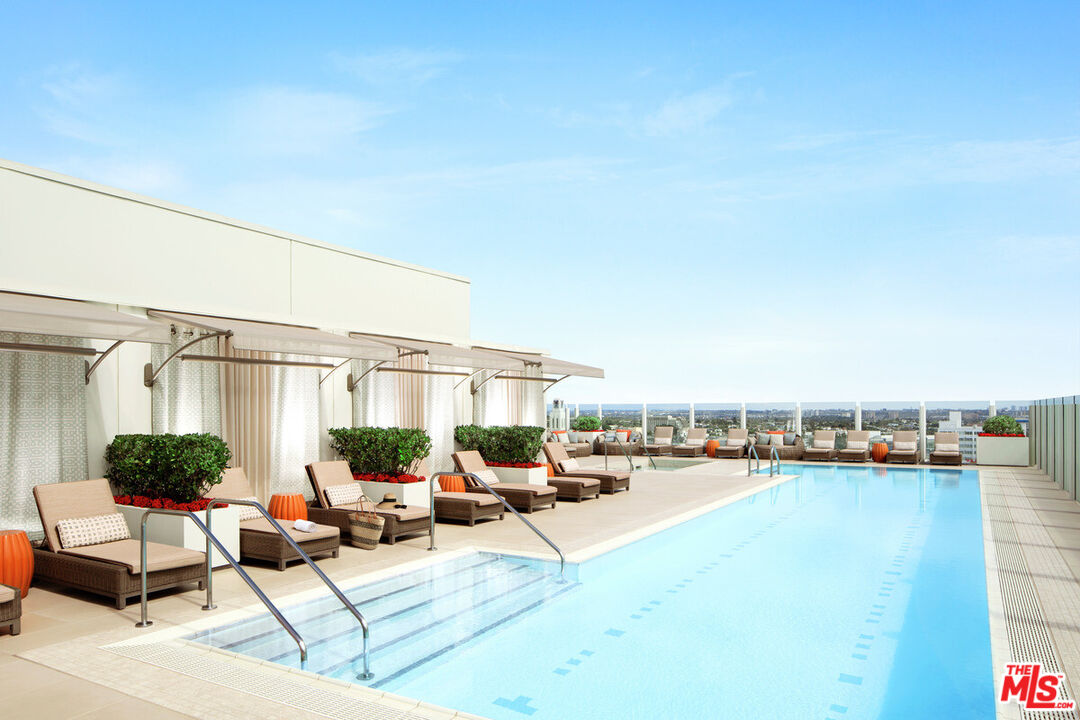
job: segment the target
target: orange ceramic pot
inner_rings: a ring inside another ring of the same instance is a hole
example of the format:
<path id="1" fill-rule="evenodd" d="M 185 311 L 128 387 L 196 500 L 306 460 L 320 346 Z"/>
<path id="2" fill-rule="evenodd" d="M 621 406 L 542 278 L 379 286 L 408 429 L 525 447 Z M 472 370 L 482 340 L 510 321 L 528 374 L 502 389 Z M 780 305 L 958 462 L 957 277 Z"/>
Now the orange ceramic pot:
<path id="1" fill-rule="evenodd" d="M 546 466 L 547 477 L 555 477 L 554 469 L 552 464 L 548 463 Z"/>
<path id="2" fill-rule="evenodd" d="M 716 439 L 712 439 L 707 441 L 706 446 L 706 454 L 710 457 L 716 457 L 716 449 L 720 446 L 720 441 Z"/>
<path id="3" fill-rule="evenodd" d="M 268 508 L 269 513 L 276 519 L 289 521 L 302 520 L 307 520 L 308 516 L 306 503 L 302 494 L 275 494 L 271 498 Z"/>
<path id="4" fill-rule="evenodd" d="M 871 456 L 874 462 L 884 462 L 888 453 L 888 445 L 882 441 L 878 443 L 874 443 L 871 448 Z"/>
<path id="5" fill-rule="evenodd" d="M 34 562 L 33 552 L 26 533 L 20 530 L 0 531 L 0 583 L 19 588 L 22 599 L 27 596 L 33 574 Z"/>

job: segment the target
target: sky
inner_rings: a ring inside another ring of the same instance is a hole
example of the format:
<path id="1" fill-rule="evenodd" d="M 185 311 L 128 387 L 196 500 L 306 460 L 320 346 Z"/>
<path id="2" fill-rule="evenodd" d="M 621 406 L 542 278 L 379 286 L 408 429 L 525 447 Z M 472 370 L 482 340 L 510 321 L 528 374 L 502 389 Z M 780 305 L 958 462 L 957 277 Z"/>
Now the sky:
<path id="1" fill-rule="evenodd" d="M 473 340 L 541 347 L 557 357 L 605 368 L 606 380 L 567 379 L 548 394 L 574 403 L 910 400 L 1020 400 L 1080 393 L 1080 26 L 1080 3 L 1041 3 L 339 3 L 3 3 L 0 12 L 5 39 L 0 74 L 0 157 L 471 278 Z"/>

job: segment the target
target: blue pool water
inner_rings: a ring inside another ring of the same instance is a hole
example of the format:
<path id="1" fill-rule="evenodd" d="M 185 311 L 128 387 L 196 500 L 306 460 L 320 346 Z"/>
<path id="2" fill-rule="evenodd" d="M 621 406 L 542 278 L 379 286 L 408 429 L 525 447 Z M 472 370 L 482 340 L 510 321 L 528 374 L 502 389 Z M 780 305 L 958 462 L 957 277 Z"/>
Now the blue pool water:
<path id="1" fill-rule="evenodd" d="M 993 718 L 995 712 L 977 472 L 973 471 L 784 465 L 784 471 L 802 473 L 797 479 L 572 568 L 572 581 L 560 584 L 547 565 L 478 553 L 352 590 L 348 593 L 372 622 L 374 687 L 495 719 L 546 718 Z M 359 670 L 356 622 L 327 600 L 285 609 L 311 647 L 310 670 L 352 680 Z M 265 616 L 198 635 L 195 640 L 296 666 L 296 645 Z"/>

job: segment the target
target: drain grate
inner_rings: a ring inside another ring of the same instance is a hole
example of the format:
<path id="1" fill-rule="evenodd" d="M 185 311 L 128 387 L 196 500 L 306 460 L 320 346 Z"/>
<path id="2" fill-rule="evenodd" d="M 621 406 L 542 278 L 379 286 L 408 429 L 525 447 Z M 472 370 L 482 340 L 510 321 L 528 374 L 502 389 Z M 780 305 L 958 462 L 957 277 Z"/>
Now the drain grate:
<path id="1" fill-rule="evenodd" d="M 1046 671 L 1057 673 L 1063 672 L 1061 663 L 1053 644 L 1051 633 L 1045 617 L 1017 535 L 1011 510 L 1001 494 L 992 492 L 987 488 L 986 499 L 998 568 L 998 574 L 1010 657 L 1013 661 L 1040 662 Z M 1041 711 L 1022 711 L 1022 718 L 1048 720 L 1077 720 L 1076 711 Z M 1067 687 L 1061 691 L 1062 700 L 1071 698 Z"/>

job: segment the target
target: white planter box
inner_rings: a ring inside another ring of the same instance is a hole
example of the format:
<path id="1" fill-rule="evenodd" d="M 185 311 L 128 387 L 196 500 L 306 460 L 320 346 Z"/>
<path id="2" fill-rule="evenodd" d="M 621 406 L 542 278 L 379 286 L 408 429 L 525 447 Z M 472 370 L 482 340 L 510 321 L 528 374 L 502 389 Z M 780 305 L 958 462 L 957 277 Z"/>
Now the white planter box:
<path id="1" fill-rule="evenodd" d="M 154 514 L 149 517 L 146 528 L 147 541 L 181 547 L 202 552 L 206 550 L 206 537 L 189 518 L 175 515 Z M 213 509 L 212 532 L 232 556 L 238 561 L 240 557 L 239 528 L 239 508 L 234 506 Z M 140 536 L 142 518 L 146 508 L 122 505 L 117 505 L 117 510 L 123 514 L 128 525 L 132 538 L 138 540 Z M 212 567 L 224 566 L 228 563 L 215 547 L 212 551 Z M 206 524 L 206 510 L 194 514 Z"/>
<path id="2" fill-rule="evenodd" d="M 542 485 L 547 485 L 547 467 L 532 468 L 488 467 L 494 472 L 501 482 L 508 483 Z"/>
<path id="3" fill-rule="evenodd" d="M 1026 468 L 1029 464 L 1029 437 L 1009 437 L 977 436 L 976 441 L 976 460 L 979 465 L 1019 466 Z"/>
<path id="4" fill-rule="evenodd" d="M 430 499 L 430 480 L 425 480 L 421 482 L 402 484 L 371 481 L 359 481 L 365 495 L 377 504 L 382 501 L 385 494 L 390 493 L 394 494 L 400 504 L 414 506 L 429 507 Z"/>

